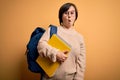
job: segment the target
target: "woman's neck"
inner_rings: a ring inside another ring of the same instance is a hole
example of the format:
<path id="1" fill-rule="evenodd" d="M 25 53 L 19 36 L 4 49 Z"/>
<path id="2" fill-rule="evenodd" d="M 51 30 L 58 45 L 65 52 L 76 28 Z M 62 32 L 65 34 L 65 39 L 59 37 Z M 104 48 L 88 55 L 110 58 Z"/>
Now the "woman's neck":
<path id="1" fill-rule="evenodd" d="M 73 29 L 73 26 L 69 26 L 61 25 L 63 28 L 68 29 Z"/>

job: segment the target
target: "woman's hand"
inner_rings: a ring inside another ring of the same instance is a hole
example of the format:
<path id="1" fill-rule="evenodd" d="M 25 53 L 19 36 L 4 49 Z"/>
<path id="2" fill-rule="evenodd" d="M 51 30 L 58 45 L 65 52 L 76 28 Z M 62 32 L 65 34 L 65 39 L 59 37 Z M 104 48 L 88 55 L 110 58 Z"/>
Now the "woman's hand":
<path id="1" fill-rule="evenodd" d="M 56 57 L 59 62 L 63 62 L 67 59 L 67 55 L 65 55 L 69 52 L 67 51 L 65 51 L 61 52 L 63 51 L 58 51 L 57 55 L 56 56 Z"/>

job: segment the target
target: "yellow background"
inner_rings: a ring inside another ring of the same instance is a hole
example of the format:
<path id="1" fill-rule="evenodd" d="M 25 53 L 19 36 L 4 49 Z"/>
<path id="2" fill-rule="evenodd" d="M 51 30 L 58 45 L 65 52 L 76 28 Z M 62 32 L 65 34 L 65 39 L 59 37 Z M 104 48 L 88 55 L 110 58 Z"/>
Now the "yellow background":
<path id="1" fill-rule="evenodd" d="M 25 52 L 27 41 L 28 43 L 31 32 L 38 26 L 41 26 L 47 28 L 49 24 L 59 25 L 58 14 L 59 7 L 64 3 L 67 2 L 71 2 L 75 3 L 78 8 L 79 15 L 78 19 L 75 24 L 75 27 L 84 37 L 86 45 L 87 59 L 85 76 L 85 80 L 120 80 L 120 27 L 120 0 L 0 0 L 0 80 L 39 80 L 39 74 L 35 74 L 30 72 L 27 67 Z"/>

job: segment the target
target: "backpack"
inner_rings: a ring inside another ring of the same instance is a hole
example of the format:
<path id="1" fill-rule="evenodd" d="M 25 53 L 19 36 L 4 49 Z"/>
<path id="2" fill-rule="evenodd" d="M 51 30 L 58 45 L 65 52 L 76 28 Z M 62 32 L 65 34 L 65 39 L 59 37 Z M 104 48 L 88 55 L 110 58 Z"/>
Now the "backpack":
<path id="1" fill-rule="evenodd" d="M 37 64 L 36 60 L 39 55 L 37 48 L 38 42 L 44 33 L 45 31 L 45 29 L 40 27 L 37 27 L 32 33 L 29 41 L 26 47 L 27 47 L 26 53 L 27 57 L 28 69 L 32 72 L 39 73 L 43 74 L 44 72 L 42 68 Z M 57 27 L 53 25 L 48 26 L 50 27 L 50 36 L 51 38 L 52 34 L 56 34 L 57 32 Z"/>

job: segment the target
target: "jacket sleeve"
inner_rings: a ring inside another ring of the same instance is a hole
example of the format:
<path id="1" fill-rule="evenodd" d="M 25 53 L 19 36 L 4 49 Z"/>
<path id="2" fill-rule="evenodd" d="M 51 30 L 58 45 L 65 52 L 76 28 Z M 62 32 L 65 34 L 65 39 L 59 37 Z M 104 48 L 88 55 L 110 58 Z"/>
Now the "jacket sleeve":
<path id="1" fill-rule="evenodd" d="M 38 52 L 41 57 L 49 57 L 52 62 L 56 62 L 56 55 L 58 51 L 59 50 L 51 46 L 47 43 L 50 37 L 50 27 L 49 29 L 45 31 L 45 32 L 41 38 L 38 43 L 37 50 L 38 48 Z"/>
<path id="2" fill-rule="evenodd" d="M 77 56 L 76 61 L 77 64 L 76 69 L 77 70 L 75 75 L 75 79 L 73 80 L 84 80 L 84 76 L 86 64 L 86 55 L 85 44 L 83 38 L 79 39 L 81 40 L 80 43 L 80 54 Z"/>

